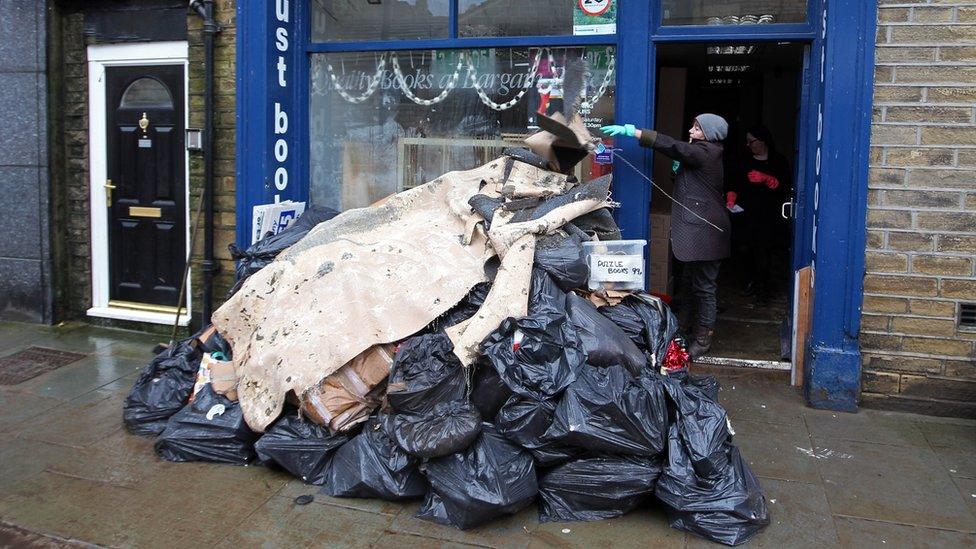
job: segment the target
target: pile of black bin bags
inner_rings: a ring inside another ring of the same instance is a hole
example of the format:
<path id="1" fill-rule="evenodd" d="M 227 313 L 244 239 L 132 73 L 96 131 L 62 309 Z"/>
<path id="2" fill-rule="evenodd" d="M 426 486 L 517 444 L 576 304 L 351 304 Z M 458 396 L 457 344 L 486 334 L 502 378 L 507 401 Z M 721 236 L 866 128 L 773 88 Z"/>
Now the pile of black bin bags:
<path id="1" fill-rule="evenodd" d="M 660 374 L 660 360 L 677 332 L 674 315 L 660 302 L 635 293 L 617 305 L 598 308 L 565 288 L 575 287 L 551 274 L 558 271 L 585 281 L 565 260 L 557 268 L 534 268 L 528 316 L 508 319 L 482 343 L 482 359 L 469 371 L 460 364 L 443 329 L 473 313 L 484 299 L 489 285 L 478 285 L 468 298 L 424 330 L 400 344 L 390 373 L 386 404 L 355 432 L 334 433 L 303 418 L 291 408 L 260 437 L 247 429 L 239 405 L 205 387 L 185 406 L 203 350 L 187 339 L 150 362 L 125 403 L 125 423 L 132 433 L 158 435 L 155 447 L 159 456 L 172 461 L 205 461 L 244 464 L 256 458 L 265 465 L 282 469 L 332 496 L 400 500 L 424 498 L 418 517 L 465 530 L 518 511 L 538 500 L 541 521 L 589 521 L 618 517 L 642 505 L 663 505 L 672 526 L 730 546 L 743 543 L 770 521 L 759 483 L 734 445 L 725 411 L 716 401 L 719 385 L 713 378 L 688 375 L 686 369 Z"/>

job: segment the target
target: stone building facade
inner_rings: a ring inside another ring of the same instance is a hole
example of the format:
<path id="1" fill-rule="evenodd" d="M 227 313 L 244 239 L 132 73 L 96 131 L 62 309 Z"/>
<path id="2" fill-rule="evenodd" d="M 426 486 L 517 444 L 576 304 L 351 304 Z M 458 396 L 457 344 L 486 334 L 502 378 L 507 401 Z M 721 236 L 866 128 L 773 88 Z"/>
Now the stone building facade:
<path id="1" fill-rule="evenodd" d="M 52 233 L 55 250 L 56 291 L 54 317 L 58 320 L 82 319 L 98 324 L 139 329 L 155 329 L 152 324 L 88 317 L 85 312 L 92 306 L 92 272 L 90 182 L 89 112 L 87 46 L 101 42 L 86 29 L 86 18 L 92 10 L 92 3 L 70 0 L 57 0 L 49 3 L 51 53 L 48 79 L 52 92 L 52 104 L 61 106 L 51 110 L 52 126 Z M 235 1 L 222 0 L 215 3 L 215 15 L 222 30 L 216 37 L 215 152 L 215 255 L 220 263 L 220 271 L 216 277 L 214 295 L 219 301 L 234 281 L 234 267 L 226 247 L 232 242 L 235 228 L 234 188 L 235 106 Z M 189 47 L 188 90 L 190 127 L 202 127 L 204 115 L 203 98 L 204 77 L 202 23 L 197 16 L 186 13 L 186 38 Z M 203 177 L 202 152 L 191 152 L 189 156 L 190 225 L 197 209 Z M 193 300 L 199 304 L 202 283 L 199 270 L 191 268 Z M 202 255 L 202 224 L 194 240 L 192 265 L 197 265 Z M 147 5 L 167 5 L 167 2 L 148 2 Z"/>
<path id="2" fill-rule="evenodd" d="M 54 298 L 51 261 L 48 169 L 48 110 L 46 72 L 47 19 L 43 2 L 1 2 L 0 7 L 0 111 L 0 198 L 0 217 L 7 228 L 0 232 L 0 306 L 0 318 L 34 322 L 51 322 L 54 317 L 52 309 Z"/>
<path id="3" fill-rule="evenodd" d="M 976 416 L 976 328 L 968 311 L 976 305 L 976 125 L 976 3 L 955 0 L 915 1 L 882 0 L 879 6 L 867 224 L 866 268 L 861 336 L 863 371 L 861 400 L 863 405 L 942 414 Z"/>
<path id="4" fill-rule="evenodd" d="M 967 326 L 976 313 L 976 256 L 976 2 L 957 0 L 879 0 L 864 281 L 860 336 L 862 368 L 861 405 L 976 417 L 976 326 Z M 187 22 L 189 127 L 203 127 L 203 69 L 202 22 L 186 10 L 185 0 L 49 0 L 45 2 L 5 2 L 0 5 L 0 25 L 3 29 L 0 81 L 5 91 L 0 116 L 4 137 L 0 143 L 0 171 L 5 191 L 0 207 L 2 219 L 20 219 L 21 223 L 6 226 L 0 239 L 0 318 L 41 322 L 76 320 L 146 330 L 169 330 L 164 326 L 87 316 L 92 300 L 91 153 L 87 46 L 101 42 L 86 23 L 95 9 L 178 9 Z M 238 193 L 236 145 L 238 123 L 237 100 L 237 12 L 236 0 L 215 0 L 215 12 L 222 31 L 216 37 L 215 255 L 220 266 L 213 291 L 217 306 L 234 279 L 234 266 L 227 248 L 239 230 L 236 210 Z M 203 177 L 202 152 L 189 152 L 190 226 L 195 216 Z M 194 303 L 199 303 L 202 282 L 200 268 L 191 269 Z M 193 266 L 198 267 L 203 243 L 202 228 L 193 240 Z"/>

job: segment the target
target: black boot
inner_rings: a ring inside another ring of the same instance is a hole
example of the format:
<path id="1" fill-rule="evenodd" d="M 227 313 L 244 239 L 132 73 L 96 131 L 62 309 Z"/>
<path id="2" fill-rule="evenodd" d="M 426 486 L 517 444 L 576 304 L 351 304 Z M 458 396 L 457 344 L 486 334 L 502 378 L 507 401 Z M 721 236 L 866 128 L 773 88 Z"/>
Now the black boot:
<path id="1" fill-rule="evenodd" d="M 694 339 L 691 342 L 688 349 L 689 356 L 693 361 L 703 356 L 709 351 L 714 331 L 702 326 L 698 326 L 696 330 Z"/>

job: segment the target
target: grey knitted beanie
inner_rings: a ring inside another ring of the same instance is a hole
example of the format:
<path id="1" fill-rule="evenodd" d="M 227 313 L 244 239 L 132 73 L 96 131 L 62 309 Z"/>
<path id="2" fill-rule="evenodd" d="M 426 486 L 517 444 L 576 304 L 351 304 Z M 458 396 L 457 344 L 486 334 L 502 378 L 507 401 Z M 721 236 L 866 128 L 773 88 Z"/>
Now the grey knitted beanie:
<path id="1" fill-rule="evenodd" d="M 725 119 L 718 115 L 707 113 L 698 115 L 695 119 L 704 133 L 706 140 L 711 141 L 722 141 L 727 137 L 728 131 L 728 125 Z"/>

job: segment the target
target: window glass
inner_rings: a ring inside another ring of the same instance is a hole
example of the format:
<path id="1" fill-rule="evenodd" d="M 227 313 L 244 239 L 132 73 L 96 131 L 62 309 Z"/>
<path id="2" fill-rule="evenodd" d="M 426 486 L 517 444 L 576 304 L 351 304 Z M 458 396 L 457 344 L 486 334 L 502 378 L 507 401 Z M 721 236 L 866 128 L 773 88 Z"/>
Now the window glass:
<path id="1" fill-rule="evenodd" d="M 449 38 L 449 32 L 449 0 L 313 0 L 311 4 L 311 38 L 313 42 Z"/>
<path id="2" fill-rule="evenodd" d="M 119 107 L 139 109 L 148 108 L 173 108 L 172 99 L 166 87 L 158 81 L 152 78 L 144 77 L 135 81 L 128 86 L 122 96 Z"/>
<path id="3" fill-rule="evenodd" d="M 311 55 L 310 108 L 311 202 L 342 210 L 366 206 L 388 195 L 428 182 L 449 171 L 470 169 L 496 158 L 505 147 L 520 146 L 523 138 L 537 130 L 537 113 L 551 114 L 562 108 L 562 72 L 567 60 L 585 58 L 589 66 L 582 109 L 585 122 L 595 136 L 600 125 L 613 123 L 615 49 L 609 45 L 567 48 L 492 48 L 486 49 L 317 54 Z M 577 174 L 584 179 L 607 172 L 610 166 L 589 164 L 588 159 Z"/>
<path id="4" fill-rule="evenodd" d="M 617 0 L 535 0 L 528 2 L 521 0 L 459 0 L 458 32 L 460 37 L 533 36 L 601 34 L 615 34 Z"/>
<path id="5" fill-rule="evenodd" d="M 805 22 L 807 18 L 807 0 L 662 0 L 662 21 L 664 25 L 744 25 Z"/>

